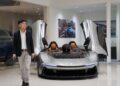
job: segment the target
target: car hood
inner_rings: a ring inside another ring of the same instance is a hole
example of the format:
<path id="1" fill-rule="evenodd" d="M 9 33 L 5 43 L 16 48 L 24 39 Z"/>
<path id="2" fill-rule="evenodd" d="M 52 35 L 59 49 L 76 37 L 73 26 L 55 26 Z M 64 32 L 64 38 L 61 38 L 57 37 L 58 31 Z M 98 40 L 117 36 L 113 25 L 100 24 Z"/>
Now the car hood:
<path id="1" fill-rule="evenodd" d="M 70 59 L 66 58 L 68 59 L 62 58 L 64 59 L 57 59 L 45 53 L 40 56 L 43 58 L 41 58 L 43 62 L 44 65 L 57 66 L 81 66 L 86 65 L 97 64 L 97 60 L 94 60 L 90 57 L 96 56 L 96 54 L 95 54 L 91 55 L 93 54 L 88 55 L 87 54 L 85 58 L 77 58 L 73 59 L 75 58 Z M 95 57 L 96 59 L 98 58 L 96 57 Z"/>
<path id="2" fill-rule="evenodd" d="M 55 59 L 51 61 L 46 63 L 47 65 L 60 66 L 80 66 L 94 64 L 91 62 L 87 60 L 89 59 L 83 58 L 81 59 Z"/>

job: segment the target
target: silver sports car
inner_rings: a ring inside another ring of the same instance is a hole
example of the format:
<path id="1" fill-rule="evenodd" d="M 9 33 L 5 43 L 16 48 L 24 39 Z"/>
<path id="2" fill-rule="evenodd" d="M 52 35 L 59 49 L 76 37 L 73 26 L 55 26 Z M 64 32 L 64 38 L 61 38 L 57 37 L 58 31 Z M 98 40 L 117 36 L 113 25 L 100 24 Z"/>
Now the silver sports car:
<path id="1" fill-rule="evenodd" d="M 40 53 L 38 62 L 38 75 L 43 77 L 52 78 L 79 78 L 92 77 L 96 77 L 98 73 L 97 68 L 98 64 L 98 60 L 97 55 L 95 52 L 90 51 L 86 51 L 81 49 L 80 51 L 71 51 L 68 53 L 63 52 L 62 50 L 56 51 L 52 51 L 52 52 L 47 50 Z"/>
<path id="2" fill-rule="evenodd" d="M 85 42 L 82 48 L 78 46 L 77 45 L 74 41 L 70 42 L 69 44 L 65 44 L 61 47 L 58 47 L 57 43 L 54 41 L 52 41 L 49 45 L 49 47 L 46 47 L 48 44 L 46 40 L 43 35 L 39 35 L 44 32 L 45 32 L 41 26 L 40 30 L 39 28 L 33 30 L 33 37 L 35 44 L 34 42 L 35 50 L 36 54 L 38 54 L 37 67 L 38 72 L 38 76 L 50 78 L 79 78 L 92 77 L 96 77 L 98 74 L 98 61 L 99 55 L 107 55 L 107 53 L 100 44 L 99 42 L 97 33 L 96 28 L 97 26 L 90 20 L 86 20 L 80 25 L 83 27 L 83 31 L 85 36 Z M 35 26 L 38 22 L 38 25 L 43 24 L 43 22 L 39 21 L 37 21 L 37 23 L 32 26 Z M 40 39 L 42 40 L 36 40 L 36 38 Z M 38 31 L 39 29 L 40 31 Z M 42 32 L 40 33 L 38 32 Z"/>

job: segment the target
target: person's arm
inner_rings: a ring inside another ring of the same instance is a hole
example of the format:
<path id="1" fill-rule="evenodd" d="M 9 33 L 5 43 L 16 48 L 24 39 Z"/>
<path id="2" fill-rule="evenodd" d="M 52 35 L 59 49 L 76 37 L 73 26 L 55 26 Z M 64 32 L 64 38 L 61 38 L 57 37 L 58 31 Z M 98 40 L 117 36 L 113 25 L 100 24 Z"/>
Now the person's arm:
<path id="1" fill-rule="evenodd" d="M 32 59 L 34 59 L 35 55 L 34 51 L 34 47 L 32 35 L 30 32 L 30 39 L 31 49 L 32 55 Z"/>

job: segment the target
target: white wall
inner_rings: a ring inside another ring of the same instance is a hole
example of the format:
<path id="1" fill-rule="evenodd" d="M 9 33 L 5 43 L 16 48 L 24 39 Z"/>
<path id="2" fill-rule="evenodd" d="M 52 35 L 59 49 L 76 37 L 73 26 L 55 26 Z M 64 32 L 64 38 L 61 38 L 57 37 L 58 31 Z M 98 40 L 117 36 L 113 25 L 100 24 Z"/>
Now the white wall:
<path id="1" fill-rule="evenodd" d="M 59 45 L 60 46 L 61 46 L 66 43 L 68 43 L 72 40 L 77 41 L 75 42 L 79 45 L 83 45 L 84 41 L 84 37 L 83 32 L 80 26 L 80 22 L 81 22 L 79 19 L 80 15 L 79 17 L 79 13 L 76 13 L 72 11 L 63 10 L 54 8 L 53 9 L 52 7 L 48 9 L 47 14 L 48 21 L 47 24 L 48 24 L 47 29 L 47 39 L 49 43 L 52 41 L 56 41 Z M 76 26 L 76 38 L 59 38 L 58 35 L 58 19 L 71 19 L 75 22 Z"/>

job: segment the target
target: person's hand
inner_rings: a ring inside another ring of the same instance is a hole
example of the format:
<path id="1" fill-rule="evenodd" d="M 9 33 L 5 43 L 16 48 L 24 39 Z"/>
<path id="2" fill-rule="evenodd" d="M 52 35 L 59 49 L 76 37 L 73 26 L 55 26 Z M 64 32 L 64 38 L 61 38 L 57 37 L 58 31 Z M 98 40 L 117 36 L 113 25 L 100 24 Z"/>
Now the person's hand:
<path id="1" fill-rule="evenodd" d="M 35 53 L 32 53 L 32 61 L 35 57 Z"/>
<path id="2" fill-rule="evenodd" d="M 14 61 L 16 58 L 16 54 L 12 54 L 14 55 L 12 57 Z"/>

